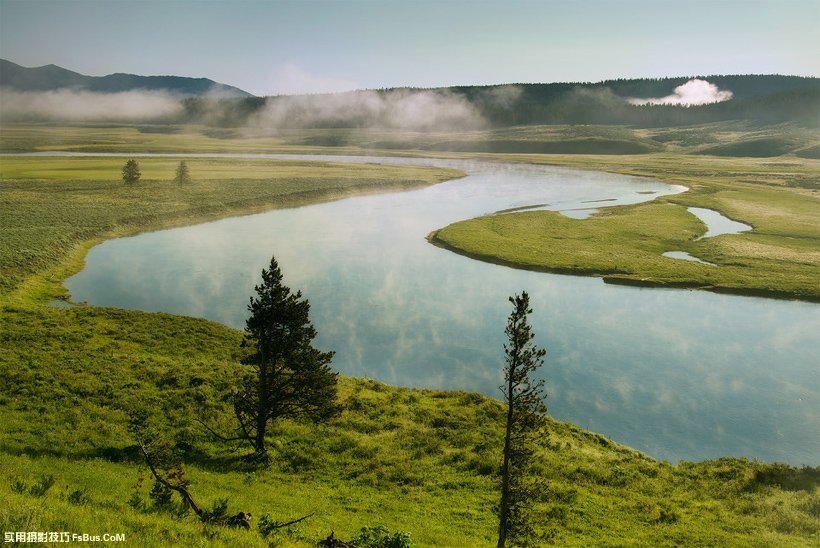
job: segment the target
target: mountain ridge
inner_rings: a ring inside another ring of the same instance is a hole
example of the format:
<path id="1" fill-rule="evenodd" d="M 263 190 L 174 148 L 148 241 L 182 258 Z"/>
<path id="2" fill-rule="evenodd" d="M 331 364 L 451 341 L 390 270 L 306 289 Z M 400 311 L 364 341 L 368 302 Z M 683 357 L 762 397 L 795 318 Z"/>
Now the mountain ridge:
<path id="1" fill-rule="evenodd" d="M 4 59 L 0 59 L 0 86 L 24 92 L 43 92 L 64 89 L 103 93 L 114 93 L 138 90 L 145 91 L 162 91 L 181 97 L 249 98 L 254 96 L 244 90 L 206 78 L 197 78 L 168 75 L 145 76 L 126 73 L 115 73 L 103 76 L 89 76 L 52 64 L 36 67 L 25 67 Z"/>

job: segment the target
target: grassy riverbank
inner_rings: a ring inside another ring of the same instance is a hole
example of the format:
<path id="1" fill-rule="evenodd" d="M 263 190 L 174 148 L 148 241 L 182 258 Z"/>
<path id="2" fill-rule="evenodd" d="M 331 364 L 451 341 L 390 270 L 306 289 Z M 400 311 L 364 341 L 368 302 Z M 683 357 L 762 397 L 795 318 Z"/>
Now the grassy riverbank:
<path id="1" fill-rule="evenodd" d="M 272 431 L 274 464 L 268 469 L 253 469 L 240 459 L 243 452 L 217 443 L 194 421 L 199 416 L 225 431 L 232 415 L 225 397 L 234 381 L 240 332 L 202 319 L 82 306 L 69 309 L 47 307 L 41 303 L 61 293 L 60 280 L 81 266 L 85 252 L 94 243 L 117 235 L 361 193 L 423 185 L 460 175 L 447 170 L 301 162 L 188 159 L 194 183 L 182 187 L 171 183 L 176 159 L 140 159 L 144 181 L 130 188 L 121 184 L 119 171 L 124 159 L 0 158 L 0 379 L 0 495 L 0 527 L 5 531 L 62 531 L 95 535 L 124 533 L 129 544 L 143 546 L 310 546 L 333 531 L 348 540 L 364 526 L 384 525 L 392 531 L 405 531 L 420 546 L 494 546 L 497 479 L 503 421 L 501 403 L 477 394 L 398 388 L 363 379 L 341 379 L 342 415 L 319 428 L 284 421 Z M 569 424 L 553 421 L 537 465 L 550 488 L 548 498 L 539 504 L 543 529 L 554 533 L 553 542 L 561 546 L 628 545 L 815 546 L 820 538 L 820 470 L 734 459 L 669 465 Z M 180 450 L 193 496 L 205 507 L 227 497 L 231 512 L 252 512 L 254 526 L 267 511 L 279 522 L 315 512 L 308 520 L 266 539 L 258 532 L 203 526 L 191 515 L 180 516 L 151 506 L 147 476 L 127 429 L 127 413 L 144 409 Z M 674 158 L 528 157 L 509 157 L 644 174 L 694 186 L 698 176 Z M 733 186 L 711 192 L 685 194 L 675 199 L 714 199 L 716 205 L 729 204 Z M 753 183 L 762 201 L 782 188 Z M 701 227 L 684 219 L 665 220 L 693 233 Z M 791 181 L 810 176 L 812 163 L 805 173 L 790 167 Z M 786 215 L 779 229 L 793 231 L 796 222 Z M 663 173 L 664 166 L 685 170 L 681 173 Z M 778 237 L 776 222 L 770 222 L 770 236 Z"/>
<path id="2" fill-rule="evenodd" d="M 5 157 L 0 161 L 0 213 L 3 235 L 0 245 L 0 297 L 16 299 L 31 298 L 41 301 L 59 297 L 63 291 L 60 281 L 79 269 L 88 248 L 102 240 L 137 232 L 256 212 L 278 207 L 290 207 L 365 193 L 407 189 L 462 176 L 461 172 L 433 168 L 277 160 L 186 158 L 192 179 L 190 184 L 177 184 L 172 181 L 179 158 L 139 158 L 143 177 L 137 185 L 124 185 L 120 172 L 125 158 Z"/>
<path id="3" fill-rule="evenodd" d="M 781 159 L 725 158 L 655 154 L 639 156 L 505 156 L 507 160 L 581 167 L 657 178 L 666 182 L 687 186 L 690 190 L 682 194 L 659 198 L 647 204 L 606 208 L 587 220 L 570 219 L 554 212 L 527 212 L 483 217 L 453 224 L 430 235 L 433 242 L 472 257 L 522 268 L 604 277 L 612 282 L 689 287 L 746 294 L 820 301 L 820 196 L 814 187 L 820 175 L 820 161 L 789 157 Z M 685 209 L 688 205 L 709 208 L 754 227 L 751 232 L 700 239 L 707 227 Z M 716 266 L 661 256 L 665 251 L 684 251 Z"/>
<path id="4" fill-rule="evenodd" d="M 267 545 L 260 533 L 203 527 L 190 515 L 180 518 L 149 506 L 150 480 L 135 488 L 139 477 L 146 476 L 126 427 L 128 410 L 146 409 L 181 451 L 194 496 L 204 507 L 228 497 L 231 511 L 252 512 L 256 521 L 267 511 L 280 521 L 314 512 L 313 518 L 276 535 L 277 545 L 308 546 L 334 529 L 339 537 L 350 538 L 362 527 L 380 525 L 406 532 L 421 546 L 488 546 L 494 544 L 497 467 L 503 430 L 503 410 L 499 402 L 477 394 L 396 388 L 368 380 L 341 379 L 342 416 L 318 428 L 285 421 L 273 431 L 273 467 L 254 470 L 241 460 L 242 453 L 215 443 L 193 418 L 203 416 L 221 429 L 228 429 L 231 414 L 224 399 L 237 365 L 232 359 L 241 337 L 237 331 L 203 320 L 166 315 L 86 307 L 71 309 L 7 306 L 3 310 L 0 373 L 6 381 L 0 391 L 0 527 L 7 531 L 125 532 L 131 543 L 143 546 L 192 545 Z M 579 546 L 606 544 L 761 546 L 812 546 L 820 534 L 820 471 L 732 459 L 670 466 L 566 423 L 552 422 L 539 460 L 540 473 L 550 485 L 550 497 L 540 505 L 545 530 L 553 530 L 555 544 Z M 55 485 L 41 496 L 32 488 L 51 474 Z"/>

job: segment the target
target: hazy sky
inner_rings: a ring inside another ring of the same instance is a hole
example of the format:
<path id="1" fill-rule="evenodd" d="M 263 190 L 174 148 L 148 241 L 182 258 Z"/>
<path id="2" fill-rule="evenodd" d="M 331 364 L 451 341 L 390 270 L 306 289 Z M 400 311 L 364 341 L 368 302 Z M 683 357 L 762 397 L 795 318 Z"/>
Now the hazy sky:
<path id="1" fill-rule="evenodd" d="M 611 78 L 767 73 L 820 76 L 820 0 L 497 0 L 350 0 L 346 1 L 210 0 L 0 0 L 0 57 L 28 67 L 53 63 L 81 73 L 99 76 L 117 72 L 151 75 L 169 74 L 210 78 L 259 95 L 403 86 L 431 87 L 453 85 L 529 82 L 598 81 Z"/>

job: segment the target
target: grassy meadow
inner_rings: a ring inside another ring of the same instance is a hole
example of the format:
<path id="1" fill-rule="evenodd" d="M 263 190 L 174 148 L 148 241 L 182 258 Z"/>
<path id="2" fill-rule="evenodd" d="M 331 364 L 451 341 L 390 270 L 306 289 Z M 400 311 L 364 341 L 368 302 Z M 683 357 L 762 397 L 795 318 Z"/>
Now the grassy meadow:
<path id="1" fill-rule="evenodd" d="M 367 379 L 340 379 L 341 415 L 318 427 L 284 420 L 271 431 L 272 466 L 259 469 L 242 460 L 247 448 L 217 442 L 195 419 L 203 419 L 222 433 L 230 430 L 232 413 L 227 397 L 235 381 L 241 332 L 202 319 L 87 306 L 61 308 L 44 305 L 65 293 L 59 282 L 82 266 L 84 254 L 97 242 L 120 235 L 368 192 L 399 190 L 458 177 L 461 173 L 443 169 L 276 160 L 187 158 L 193 182 L 182 186 L 171 182 L 179 158 L 139 158 L 143 181 L 130 187 L 121 182 L 122 157 L 89 158 L 0 156 L 0 421 L 0 527 L 5 531 L 64 531 L 96 535 L 122 533 L 133 546 L 311 546 L 334 530 L 337 538 L 351 539 L 365 526 L 407 532 L 417 546 L 487 547 L 495 544 L 497 489 L 504 419 L 501 403 L 478 394 L 392 387 Z M 642 155 L 476 155 L 513 161 L 541 162 L 649 176 L 690 187 L 690 192 L 642 205 L 617 208 L 582 222 L 534 212 L 479 219 L 513 223 L 482 234 L 481 246 L 528 223 L 528 231 L 549 232 L 545 240 L 516 239 L 516 244 L 556 247 L 557 235 L 576 238 L 570 247 L 589 246 L 579 267 L 612 268 L 598 263 L 601 247 L 617 241 L 624 270 L 633 264 L 666 275 L 681 265 L 652 258 L 671 245 L 713 262 L 739 262 L 731 271 L 737 284 L 752 283 L 740 272 L 766 270 L 770 286 L 802 298 L 812 298 L 812 277 L 817 284 L 817 161 L 791 156 L 775 159 L 710 157 L 687 153 L 700 145 L 665 144 L 662 152 Z M 674 464 L 657 461 L 604 437 L 552 420 L 536 466 L 549 487 L 548 496 L 536 505 L 542 531 L 559 546 L 817 546 L 820 541 L 820 469 L 734 459 Z M 266 137 L 240 136 L 241 131 L 180 128 L 14 126 L 0 130 L 0 151 L 67 150 L 118 152 L 291 152 L 311 150 L 321 138 L 340 137 L 332 130 Z M 163 506 L 150 496 L 152 481 L 128 429 L 128 415 L 142 411 L 180 454 L 193 497 L 206 509 L 226 497 L 231 512 L 252 512 L 252 531 L 205 525 L 175 505 Z M 684 210 L 685 205 L 708 206 L 756 228 L 748 237 L 693 241 L 704 227 Z M 265 537 L 257 528 L 265 513 L 281 522 L 312 513 L 311 518 Z M 685 283 L 702 283 L 709 270 L 681 271 Z M 344 147 L 323 152 L 362 152 L 364 145 L 337 140 Z M 627 128 L 628 138 L 656 138 Z M 537 128 L 538 139 L 558 139 Z M 381 135 L 380 140 L 417 137 Z"/>

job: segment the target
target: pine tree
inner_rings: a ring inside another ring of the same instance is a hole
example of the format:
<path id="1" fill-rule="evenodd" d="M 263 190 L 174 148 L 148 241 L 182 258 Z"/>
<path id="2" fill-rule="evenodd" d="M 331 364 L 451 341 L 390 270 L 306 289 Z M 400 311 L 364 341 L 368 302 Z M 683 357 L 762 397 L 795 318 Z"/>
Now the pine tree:
<path id="1" fill-rule="evenodd" d="M 531 504 L 539 495 L 539 485 L 527 476 L 534 454 L 534 444 L 543 425 L 546 412 L 544 383 L 543 379 L 533 380 L 530 376 L 543 364 L 546 351 L 533 345 L 534 335 L 528 322 L 528 315 L 533 312 L 529 307 L 529 297 L 525 291 L 519 296 L 510 297 L 509 301 L 513 304 L 513 310 L 509 317 L 505 331 L 509 342 L 505 346 L 505 384 L 501 387 L 507 408 L 505 436 L 501 474 L 501 498 L 499 506 L 499 525 L 498 548 L 502 548 L 508 543 L 515 545 L 528 545 L 535 536 L 529 513 Z"/>
<path id="2" fill-rule="evenodd" d="M 129 184 L 133 184 L 138 182 L 141 175 L 137 161 L 133 159 L 129 159 L 125 164 L 122 169 L 122 176 L 124 183 Z"/>
<path id="3" fill-rule="evenodd" d="M 250 316 L 247 320 L 243 345 L 251 349 L 250 355 L 242 361 L 251 369 L 241 381 L 239 389 L 234 395 L 234 410 L 239 423 L 239 436 L 251 444 L 257 457 L 266 459 L 265 435 L 269 424 L 281 418 L 304 418 L 317 422 L 327 419 L 336 412 L 337 374 L 329 368 L 334 352 L 321 352 L 311 345 L 317 333 L 309 319 L 309 303 L 298 290 L 294 295 L 282 282 L 282 275 L 275 258 L 271 258 L 270 268 L 262 271 L 262 283 L 255 287 L 257 297 L 251 297 L 249 306 Z"/>
<path id="4" fill-rule="evenodd" d="M 183 160 L 181 160 L 177 167 L 175 176 L 174 181 L 179 184 L 183 184 L 191 182 L 190 174 L 186 162 Z"/>

